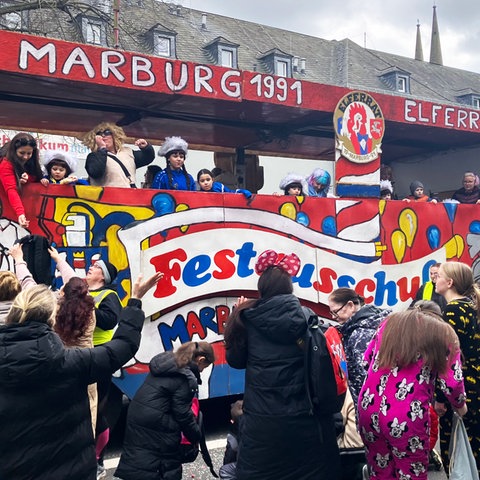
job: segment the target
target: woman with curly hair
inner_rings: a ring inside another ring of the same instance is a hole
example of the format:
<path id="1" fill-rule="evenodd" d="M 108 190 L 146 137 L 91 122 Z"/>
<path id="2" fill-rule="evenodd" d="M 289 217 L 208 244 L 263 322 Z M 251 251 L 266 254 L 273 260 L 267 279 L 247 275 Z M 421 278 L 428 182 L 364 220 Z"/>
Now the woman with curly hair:
<path id="1" fill-rule="evenodd" d="M 107 122 L 101 122 L 84 136 L 83 141 L 84 145 L 91 149 L 91 153 L 87 156 L 85 168 L 89 176 L 90 185 L 135 188 L 136 169 L 150 164 L 155 158 L 154 148 L 144 139 L 137 139 L 134 144 L 140 149 L 135 151 L 123 145 L 127 138 L 123 129 L 113 123 Z"/>
<path id="2" fill-rule="evenodd" d="M 0 185 L 4 190 L 7 196 L 8 200 L 18 219 L 18 223 L 23 227 L 28 228 L 29 222 L 25 214 L 25 208 L 20 197 L 22 183 L 39 182 L 43 175 L 40 165 L 38 147 L 35 138 L 29 134 L 21 132 L 14 136 L 11 141 L 4 145 L 1 150 L 0 157 Z"/>
<path id="3" fill-rule="evenodd" d="M 84 280 L 78 277 L 72 277 L 62 288 L 59 300 L 54 327 L 54 331 L 58 334 L 66 348 L 93 348 L 93 333 L 95 326 L 94 299 L 89 293 L 88 286 Z M 97 405 L 98 397 L 96 384 L 90 384 L 88 389 L 93 431 L 95 431 L 97 412 Z"/>

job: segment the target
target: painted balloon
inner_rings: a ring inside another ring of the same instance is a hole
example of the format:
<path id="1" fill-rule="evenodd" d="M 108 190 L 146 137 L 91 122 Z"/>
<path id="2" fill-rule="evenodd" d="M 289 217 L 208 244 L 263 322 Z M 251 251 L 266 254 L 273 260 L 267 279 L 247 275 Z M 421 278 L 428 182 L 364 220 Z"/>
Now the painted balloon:
<path id="1" fill-rule="evenodd" d="M 456 258 L 454 257 L 460 258 L 463 253 L 465 246 L 464 239 L 460 235 L 456 234 L 450 240 L 446 242 L 444 246 L 446 253 L 446 258 L 449 259 Z"/>
<path id="2" fill-rule="evenodd" d="M 405 208 L 401 213 L 399 217 L 399 224 L 401 231 L 405 234 L 406 244 L 408 247 L 412 246 L 415 236 L 417 232 L 418 224 L 417 216 L 415 212 L 409 208 Z"/>
<path id="3" fill-rule="evenodd" d="M 325 217 L 322 223 L 322 232 L 327 235 L 334 236 L 337 234 L 335 218 L 332 216 L 327 216 L 329 217 Z"/>
<path id="4" fill-rule="evenodd" d="M 283 204 L 280 209 L 280 213 L 281 215 L 291 219 L 295 220 L 297 212 L 295 207 L 293 203 L 288 202 L 288 203 Z"/>
<path id="5" fill-rule="evenodd" d="M 469 229 L 471 233 L 476 233 L 476 234 L 480 233 L 480 221 L 476 220 L 470 223 Z"/>
<path id="6" fill-rule="evenodd" d="M 308 226 L 310 222 L 308 215 L 303 212 L 300 212 L 297 214 L 296 221 L 299 223 L 305 226 Z"/>
<path id="7" fill-rule="evenodd" d="M 451 222 L 453 222 L 455 218 L 458 203 L 450 202 L 446 202 L 443 204 L 446 211 Z"/>
<path id="8" fill-rule="evenodd" d="M 432 225 L 427 228 L 427 236 L 428 242 L 432 250 L 437 250 L 440 244 L 440 232 L 437 226 Z"/>
<path id="9" fill-rule="evenodd" d="M 173 197 L 168 194 L 163 193 L 155 195 L 152 201 L 152 205 L 155 210 L 156 214 L 160 216 L 167 214 L 173 213 L 175 208 L 175 201 Z"/>
<path id="10" fill-rule="evenodd" d="M 406 249 L 406 234 L 402 231 L 397 229 L 392 232 L 391 238 L 391 242 L 393 250 L 397 263 L 401 263 L 404 257 Z"/>

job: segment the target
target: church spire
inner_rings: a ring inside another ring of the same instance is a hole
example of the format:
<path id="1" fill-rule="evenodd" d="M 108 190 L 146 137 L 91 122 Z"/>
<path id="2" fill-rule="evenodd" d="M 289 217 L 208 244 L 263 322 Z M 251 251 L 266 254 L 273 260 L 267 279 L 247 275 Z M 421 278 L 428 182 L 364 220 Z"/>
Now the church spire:
<path id="1" fill-rule="evenodd" d="M 417 28 L 416 39 L 415 56 L 415 60 L 423 61 L 424 60 L 422 44 L 420 30 L 420 24 L 418 18 L 417 21 Z"/>
<path id="2" fill-rule="evenodd" d="M 443 65 L 442 55 L 441 50 L 440 39 L 438 25 L 436 11 L 436 7 L 434 4 L 433 9 L 432 32 L 431 40 L 430 59 L 430 63 L 439 65 Z"/>

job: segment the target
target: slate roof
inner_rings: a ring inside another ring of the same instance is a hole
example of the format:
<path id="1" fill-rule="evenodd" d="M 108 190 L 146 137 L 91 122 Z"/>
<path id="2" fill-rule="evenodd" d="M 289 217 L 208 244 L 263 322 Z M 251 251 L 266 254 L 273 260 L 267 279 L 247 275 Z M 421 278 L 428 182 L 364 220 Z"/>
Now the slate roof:
<path id="1" fill-rule="evenodd" d="M 469 94 L 480 95 L 480 74 L 449 67 L 431 64 L 429 62 L 364 48 L 348 39 L 330 41 L 308 35 L 250 22 L 153 0 L 122 1 L 120 16 L 120 48 L 131 51 L 154 54 L 146 33 L 158 24 L 176 33 L 176 55 L 177 59 L 199 63 L 212 63 L 212 57 L 205 47 L 220 37 L 238 45 L 238 68 L 242 70 L 255 70 L 268 73 L 260 58 L 268 52 L 276 50 L 306 59 L 305 73 L 294 72 L 292 77 L 319 83 L 397 95 L 405 95 L 389 89 L 379 76 L 393 69 L 410 73 L 410 94 L 406 96 L 435 102 L 460 104 L 459 96 Z M 43 10 L 30 12 L 29 29 L 31 33 L 80 42 L 82 38 L 79 29 L 67 14 L 60 11 Z M 113 39 L 112 22 L 110 22 L 108 38 Z M 206 29 L 202 24 L 202 13 L 206 13 Z"/>

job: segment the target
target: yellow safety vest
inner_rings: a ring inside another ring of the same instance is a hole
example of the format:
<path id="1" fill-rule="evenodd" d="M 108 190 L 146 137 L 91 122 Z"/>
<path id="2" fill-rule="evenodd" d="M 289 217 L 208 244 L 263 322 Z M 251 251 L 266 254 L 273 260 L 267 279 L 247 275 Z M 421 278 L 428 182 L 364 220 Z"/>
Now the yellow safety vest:
<path id="1" fill-rule="evenodd" d="M 93 333 L 93 346 L 101 345 L 111 340 L 114 334 L 115 329 L 105 330 L 101 329 L 100 327 L 96 326 Z M 99 308 L 98 307 L 102 301 L 108 294 L 112 293 L 118 296 L 116 292 L 110 289 L 103 289 L 105 290 L 93 291 L 89 294 L 94 298 L 95 302 L 95 308 Z"/>
<path id="2" fill-rule="evenodd" d="M 423 300 L 431 300 L 434 290 L 434 286 L 433 282 L 429 281 L 425 284 L 422 297 Z"/>

